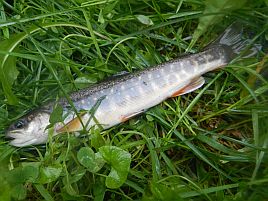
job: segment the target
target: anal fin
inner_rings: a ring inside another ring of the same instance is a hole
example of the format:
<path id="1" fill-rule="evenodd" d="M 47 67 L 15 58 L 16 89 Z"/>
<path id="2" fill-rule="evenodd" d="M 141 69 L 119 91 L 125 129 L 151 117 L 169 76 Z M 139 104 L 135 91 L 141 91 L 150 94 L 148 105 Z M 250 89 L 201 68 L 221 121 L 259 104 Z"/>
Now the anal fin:
<path id="1" fill-rule="evenodd" d="M 189 93 L 201 87 L 205 82 L 204 78 L 203 77 L 200 77 L 193 79 L 191 82 L 182 88 L 181 88 L 177 91 L 172 94 L 171 97 L 175 97 Z"/>

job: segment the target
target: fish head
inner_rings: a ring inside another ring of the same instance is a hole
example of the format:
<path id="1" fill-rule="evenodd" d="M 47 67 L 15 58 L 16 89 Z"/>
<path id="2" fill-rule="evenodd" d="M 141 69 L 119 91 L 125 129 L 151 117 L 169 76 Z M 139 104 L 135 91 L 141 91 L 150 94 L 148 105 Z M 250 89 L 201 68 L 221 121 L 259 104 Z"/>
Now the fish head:
<path id="1" fill-rule="evenodd" d="M 11 145 L 19 147 L 22 147 L 30 145 L 42 144 L 46 142 L 48 137 L 48 130 L 46 129 L 49 124 L 50 113 L 43 111 L 36 111 L 28 114 L 24 116 L 12 124 L 11 124 L 6 133 L 7 137 L 12 139 L 10 142 Z"/>

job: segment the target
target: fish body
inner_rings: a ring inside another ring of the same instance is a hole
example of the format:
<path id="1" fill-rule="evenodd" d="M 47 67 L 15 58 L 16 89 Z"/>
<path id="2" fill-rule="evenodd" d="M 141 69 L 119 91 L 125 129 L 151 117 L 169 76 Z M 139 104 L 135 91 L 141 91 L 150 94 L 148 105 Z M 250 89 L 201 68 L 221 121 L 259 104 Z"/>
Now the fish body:
<path id="1" fill-rule="evenodd" d="M 108 128 L 124 121 L 137 114 L 141 113 L 151 107 L 160 103 L 168 98 L 186 93 L 200 87 L 204 84 L 204 79 L 200 76 L 206 72 L 225 65 L 229 62 L 223 48 L 218 47 L 216 48 L 209 49 L 197 54 L 189 55 L 179 59 L 164 63 L 160 65 L 131 74 L 120 77 L 112 81 L 102 83 L 98 85 L 76 92 L 71 95 L 71 98 L 76 109 L 79 111 L 89 110 L 100 101 L 100 103 L 94 115 L 97 121 L 97 122 L 92 118 L 89 122 L 87 122 L 92 114 L 88 113 L 81 115 L 81 118 L 88 129 L 97 123 L 102 126 L 104 128 Z M 82 129 L 82 124 L 79 124 L 79 127 L 74 127 L 67 129 L 74 131 Z M 68 111 L 69 104 L 64 105 L 64 111 Z M 65 121 L 67 125 L 69 121 L 68 117 Z"/>
<path id="2" fill-rule="evenodd" d="M 93 126 L 99 125 L 103 130 L 125 121 L 134 116 L 160 103 L 168 98 L 178 96 L 192 91 L 202 86 L 205 82 L 202 75 L 208 72 L 226 65 L 242 51 L 243 51 L 248 44 L 241 36 L 241 30 L 232 26 L 227 28 L 217 41 L 203 51 L 196 54 L 187 55 L 183 57 L 166 62 L 159 65 L 130 74 L 124 75 L 109 81 L 103 82 L 94 86 L 72 93 L 70 98 L 76 111 L 75 112 L 66 99 L 62 99 L 57 102 L 63 109 L 64 122 L 54 124 L 54 135 L 64 132 L 68 132 L 79 131 L 84 129 L 88 130 Z M 48 132 L 46 128 L 49 124 L 49 119 L 54 107 L 55 103 L 51 103 L 29 114 L 10 126 L 7 132 L 7 136 L 13 138 L 11 144 L 18 147 L 36 144 L 41 144 L 46 142 L 48 137 Z M 253 47 L 249 56 L 255 54 L 259 48 Z"/>

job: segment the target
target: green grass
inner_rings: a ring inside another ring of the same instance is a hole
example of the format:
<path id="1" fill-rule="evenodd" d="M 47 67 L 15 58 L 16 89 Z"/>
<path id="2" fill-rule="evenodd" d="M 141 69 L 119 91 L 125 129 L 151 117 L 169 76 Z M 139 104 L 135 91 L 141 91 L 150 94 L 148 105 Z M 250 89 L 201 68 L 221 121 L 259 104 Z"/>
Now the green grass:
<path id="1" fill-rule="evenodd" d="M 90 1 L 76 0 L 43 1 L 26 0 L 24 1 L 0 1 L 0 79 L 2 86 L 0 90 L 0 200 L 169 200 L 268 200 L 268 194 L 268 128 L 267 69 L 267 47 L 255 58 L 241 59 L 220 70 L 207 73 L 205 86 L 194 92 L 183 96 L 170 99 L 151 109 L 144 114 L 125 123 L 104 131 L 92 130 L 78 138 L 70 134 L 55 137 L 50 139 L 47 145 L 19 148 L 10 147 L 3 133 L 10 123 L 29 111 L 58 96 L 67 96 L 71 92 L 93 84 L 121 71 L 133 72 L 177 57 L 186 52 L 198 52 L 214 39 L 231 23 L 237 20 L 247 25 L 251 37 L 259 43 L 267 44 L 268 2 L 260 0 L 253 2 L 225 0 L 221 1 L 169 0 L 127 0 L 94 0 Z M 119 176 L 116 182 L 110 172 Z"/>

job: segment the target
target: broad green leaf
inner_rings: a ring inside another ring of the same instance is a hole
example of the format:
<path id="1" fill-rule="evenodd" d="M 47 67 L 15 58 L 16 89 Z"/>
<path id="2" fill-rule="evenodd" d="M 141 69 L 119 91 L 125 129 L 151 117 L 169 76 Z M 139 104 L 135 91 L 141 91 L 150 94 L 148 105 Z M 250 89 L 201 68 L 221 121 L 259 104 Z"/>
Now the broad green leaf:
<path id="1" fill-rule="evenodd" d="M 38 177 L 39 173 L 39 168 L 36 166 L 29 165 L 25 166 L 22 168 L 26 183 L 27 182 L 35 182 Z"/>
<path id="2" fill-rule="evenodd" d="M 222 13 L 226 13 L 242 8 L 247 1 L 248 0 L 233 1 L 235 0 L 206 0 L 205 3 L 205 8 L 204 13 L 203 11 L 204 16 L 200 17 L 198 26 L 193 35 L 192 41 L 187 49 L 187 51 L 191 49 L 202 34 L 203 34 L 207 31 L 208 27 L 213 25 L 220 21 L 220 20 L 226 15 Z"/>
<path id="3" fill-rule="evenodd" d="M 100 131 L 101 130 L 97 129 L 93 131 L 92 131 L 91 136 L 91 146 L 95 148 L 95 149 L 99 149 L 101 147 L 105 145 L 105 141 L 103 137 L 100 133 Z M 94 129 L 90 129 L 92 130 Z"/>
<path id="4" fill-rule="evenodd" d="M 153 23 L 151 19 L 147 16 L 143 15 L 137 15 L 136 17 L 142 24 L 149 25 L 153 25 Z"/>
<path id="5" fill-rule="evenodd" d="M 91 148 L 87 147 L 82 147 L 78 152 L 77 156 L 78 160 L 81 164 L 87 168 L 89 168 L 91 170 L 95 168 L 95 154 L 93 150 Z"/>
<path id="6" fill-rule="evenodd" d="M 56 180 L 57 180 L 60 175 L 62 171 L 62 166 L 60 164 L 56 164 L 52 166 L 42 167 L 40 167 L 40 174 L 39 183 L 44 184 L 52 182 Z"/>
<path id="7" fill-rule="evenodd" d="M 26 197 L 27 193 L 26 188 L 22 185 L 24 184 L 18 184 L 16 185 L 12 188 L 11 193 L 12 197 L 16 200 L 24 200 Z"/>
<path id="8" fill-rule="evenodd" d="M 0 200 L 4 200 L 9 201 L 11 200 L 11 190 L 13 185 L 9 183 L 5 177 L 6 176 L 2 173 L 1 175 L 0 173 Z M 1 168 L 1 171 L 7 171 L 9 170 L 5 169 Z"/>
<path id="9" fill-rule="evenodd" d="M 28 182 L 32 182 L 36 181 L 37 178 L 39 173 L 38 171 L 39 171 L 37 167 L 31 166 L 30 165 L 28 166 L 22 167 L 18 167 L 12 170 L 7 173 L 7 179 L 9 183 L 16 184 Z"/>
<path id="10" fill-rule="evenodd" d="M 71 176 L 70 174 L 68 180 L 70 184 L 77 182 L 85 175 L 86 171 L 83 167 L 83 170 L 82 167 L 77 169 L 76 169 L 72 172 L 74 172 Z"/>
<path id="11" fill-rule="evenodd" d="M 50 116 L 49 121 L 51 124 L 56 124 L 54 123 L 60 122 L 62 121 L 63 109 L 64 108 L 60 105 L 57 105 L 53 110 Z"/>
<path id="12" fill-rule="evenodd" d="M 111 171 L 106 179 L 106 186 L 109 188 L 118 188 L 126 181 L 128 173 L 130 168 L 131 158 L 131 154 L 126 151 L 125 151 L 118 147 L 112 146 L 104 146 L 99 149 L 99 151 L 101 154 L 105 161 L 111 165 Z"/>
<path id="13" fill-rule="evenodd" d="M 94 153 L 94 152 L 91 148 L 87 147 L 82 147 L 78 152 L 77 157 L 79 162 L 88 169 L 88 171 L 92 172 L 94 173 L 99 171 L 103 166 L 105 162 L 100 154 L 101 153 Z"/>

